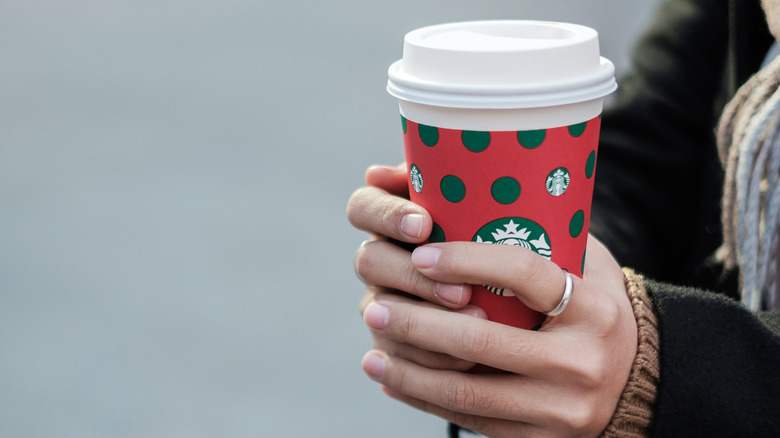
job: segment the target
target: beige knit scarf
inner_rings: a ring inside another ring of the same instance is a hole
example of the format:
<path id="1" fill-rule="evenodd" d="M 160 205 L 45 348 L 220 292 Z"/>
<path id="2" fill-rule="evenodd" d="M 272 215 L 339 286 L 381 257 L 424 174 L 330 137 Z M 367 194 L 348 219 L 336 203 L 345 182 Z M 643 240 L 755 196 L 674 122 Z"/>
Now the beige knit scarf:
<path id="1" fill-rule="evenodd" d="M 723 213 L 724 243 L 718 254 L 728 268 L 739 267 L 742 303 L 751 310 L 780 309 L 780 241 L 780 188 L 778 184 L 780 176 L 780 75 L 780 56 L 766 66 L 741 87 L 723 112 L 717 131 L 717 138 L 720 157 L 725 169 L 725 181 L 723 199 Z M 772 31 L 778 28 L 774 6 L 780 2 L 773 0 L 763 2 Z"/>

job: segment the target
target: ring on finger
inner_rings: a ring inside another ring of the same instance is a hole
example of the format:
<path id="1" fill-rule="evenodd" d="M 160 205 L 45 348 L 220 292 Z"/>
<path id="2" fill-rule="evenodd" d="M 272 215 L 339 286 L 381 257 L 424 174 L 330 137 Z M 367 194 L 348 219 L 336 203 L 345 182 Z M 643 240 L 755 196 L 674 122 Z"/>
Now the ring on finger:
<path id="1" fill-rule="evenodd" d="M 570 273 L 565 271 L 565 285 L 563 294 L 561 299 L 557 306 L 552 310 L 545 313 L 548 316 L 556 316 L 560 314 L 564 311 L 571 299 L 572 294 L 573 290 L 573 281 Z"/>
<path id="2" fill-rule="evenodd" d="M 353 265 L 354 271 L 356 276 L 360 281 L 366 285 L 370 285 L 369 284 L 360 274 L 358 270 L 357 259 L 358 256 L 361 250 L 369 241 L 370 240 L 364 240 L 360 245 L 356 251 L 355 253 Z"/>

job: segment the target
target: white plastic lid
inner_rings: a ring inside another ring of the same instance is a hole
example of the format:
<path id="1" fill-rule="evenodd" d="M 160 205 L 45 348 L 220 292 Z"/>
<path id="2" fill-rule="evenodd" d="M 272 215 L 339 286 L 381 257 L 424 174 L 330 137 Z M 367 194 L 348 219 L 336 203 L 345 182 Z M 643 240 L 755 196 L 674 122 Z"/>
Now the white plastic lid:
<path id="1" fill-rule="evenodd" d="M 404 39 L 403 58 L 389 66 L 387 90 L 393 96 L 399 99 L 426 105 L 456 108 L 529 108 L 562 105 L 602 98 L 615 90 L 614 65 L 600 55 L 597 31 L 584 26 L 564 23 L 514 20 L 451 23 L 421 28 L 408 33 Z"/>

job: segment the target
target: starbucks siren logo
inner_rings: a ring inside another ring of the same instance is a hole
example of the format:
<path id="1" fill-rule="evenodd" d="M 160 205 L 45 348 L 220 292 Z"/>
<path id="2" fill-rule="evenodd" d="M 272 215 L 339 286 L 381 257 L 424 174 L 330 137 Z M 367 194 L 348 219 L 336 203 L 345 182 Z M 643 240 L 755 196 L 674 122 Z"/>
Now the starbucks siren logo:
<path id="1" fill-rule="evenodd" d="M 422 174 L 418 166 L 414 164 L 410 165 L 410 177 L 413 189 L 418 193 L 422 192 L 423 186 L 423 179 Z"/>
<path id="2" fill-rule="evenodd" d="M 549 194 L 553 196 L 561 196 L 567 189 L 570 183 L 570 175 L 566 168 L 557 168 L 549 174 L 546 180 L 546 188 Z"/>
<path id="3" fill-rule="evenodd" d="M 471 240 L 482 243 L 516 246 L 520 246 L 529 249 L 550 260 L 552 253 L 548 235 L 541 226 L 531 220 L 515 217 L 510 217 L 492 221 L 481 228 Z M 497 295 L 504 296 L 512 296 L 515 294 L 509 289 L 485 285 L 484 287 L 491 292 Z"/>

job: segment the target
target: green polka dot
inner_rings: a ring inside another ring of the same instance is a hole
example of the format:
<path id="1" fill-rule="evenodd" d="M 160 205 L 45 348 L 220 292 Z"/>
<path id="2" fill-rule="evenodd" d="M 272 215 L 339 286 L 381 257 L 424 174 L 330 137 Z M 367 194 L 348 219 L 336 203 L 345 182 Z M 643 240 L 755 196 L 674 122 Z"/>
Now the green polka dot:
<path id="1" fill-rule="evenodd" d="M 586 128 L 587 124 L 587 122 L 583 122 L 581 123 L 568 126 L 568 130 L 571 136 L 576 137 L 577 137 L 581 136 L 584 132 Z"/>
<path id="2" fill-rule="evenodd" d="M 517 135 L 519 143 L 524 147 L 528 149 L 532 149 L 536 148 L 541 145 L 544 141 L 546 134 L 546 130 L 543 129 L 541 130 L 519 131 Z"/>
<path id="3" fill-rule="evenodd" d="M 453 203 L 458 203 L 464 199 L 466 192 L 466 188 L 461 179 L 453 175 L 448 175 L 443 178 L 440 185 L 441 191 L 446 200 Z"/>
<path id="4" fill-rule="evenodd" d="M 585 216 L 583 211 L 579 209 L 573 216 L 570 222 L 569 229 L 571 237 L 575 238 L 579 236 L 583 230 Z"/>
<path id="5" fill-rule="evenodd" d="M 596 152 L 594 151 L 592 152 L 591 152 L 587 160 L 585 170 L 586 177 L 589 179 L 592 177 L 595 169 L 596 159 Z"/>
<path id="6" fill-rule="evenodd" d="M 438 243 L 446 241 L 445 235 L 443 230 L 438 224 L 434 222 L 431 233 L 428 239 L 429 243 Z"/>
<path id="7" fill-rule="evenodd" d="M 520 184 L 514 178 L 508 177 L 503 177 L 498 179 L 492 184 L 491 193 L 495 201 L 501 204 L 507 205 L 516 201 L 519 197 L 521 190 Z"/>
<path id="8" fill-rule="evenodd" d="M 431 147 L 435 146 L 438 142 L 439 138 L 439 133 L 437 128 L 435 127 L 419 124 L 418 127 L 418 131 L 421 141 L 427 146 Z"/>
<path id="9" fill-rule="evenodd" d="M 587 250 L 585 250 L 583 254 L 581 266 L 581 273 L 585 274 L 584 273 L 584 271 L 586 256 Z"/>
<path id="10" fill-rule="evenodd" d="M 407 119 L 403 116 L 401 116 L 402 125 L 403 133 L 406 134 L 408 130 L 407 121 Z"/>
<path id="11" fill-rule="evenodd" d="M 482 152 L 489 146 L 490 142 L 490 132 L 472 131 L 463 131 L 461 137 L 463 145 L 469 150 L 473 152 Z"/>

